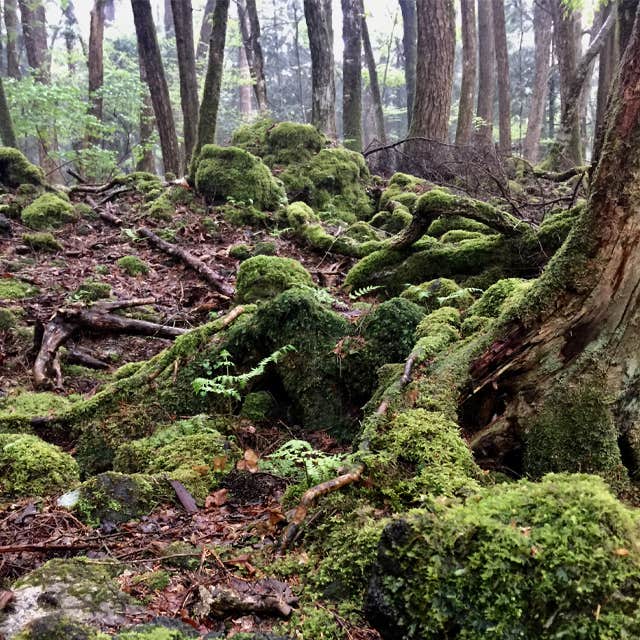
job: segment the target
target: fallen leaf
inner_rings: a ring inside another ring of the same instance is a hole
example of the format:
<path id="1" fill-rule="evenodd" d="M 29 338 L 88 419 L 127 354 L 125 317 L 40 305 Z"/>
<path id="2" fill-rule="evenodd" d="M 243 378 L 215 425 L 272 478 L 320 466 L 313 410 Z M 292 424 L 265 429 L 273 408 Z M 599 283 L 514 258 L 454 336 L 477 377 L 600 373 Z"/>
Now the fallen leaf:
<path id="1" fill-rule="evenodd" d="M 258 462 L 259 458 L 255 451 L 251 449 L 245 450 L 243 460 L 239 461 L 236 466 L 238 470 L 245 470 L 255 474 L 258 470 Z"/>
<path id="2" fill-rule="evenodd" d="M 213 493 L 206 498 L 205 503 L 205 507 L 208 509 L 222 506 L 226 503 L 228 495 L 228 490 L 223 488 Z"/>
<path id="3" fill-rule="evenodd" d="M 629 555 L 630 553 L 629 549 L 623 548 L 618 548 L 614 550 L 614 554 L 621 557 L 625 557 Z"/>

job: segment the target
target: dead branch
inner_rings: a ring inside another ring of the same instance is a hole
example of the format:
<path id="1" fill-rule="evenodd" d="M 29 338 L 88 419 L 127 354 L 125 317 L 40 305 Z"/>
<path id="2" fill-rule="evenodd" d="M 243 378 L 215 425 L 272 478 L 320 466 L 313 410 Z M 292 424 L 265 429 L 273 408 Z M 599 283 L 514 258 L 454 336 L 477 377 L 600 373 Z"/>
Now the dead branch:
<path id="1" fill-rule="evenodd" d="M 554 182 L 564 182 L 578 175 L 583 175 L 589 172 L 591 168 L 590 164 L 583 166 L 576 166 L 561 172 L 547 171 L 533 168 L 533 173 L 535 177 L 542 178 Z"/>
<path id="2" fill-rule="evenodd" d="M 99 370 L 104 370 L 109 368 L 109 364 L 95 357 L 87 351 L 78 347 L 77 347 L 68 352 L 66 358 L 66 362 L 83 366 L 89 368 Z"/>
<path id="3" fill-rule="evenodd" d="M 148 228 L 142 227 L 137 230 L 138 234 L 148 239 L 153 246 L 165 253 L 180 260 L 187 266 L 197 272 L 201 277 L 215 288 L 220 293 L 228 298 L 234 297 L 234 289 L 225 282 L 224 278 L 207 266 L 203 261 L 177 246 L 162 239 Z"/>
<path id="4" fill-rule="evenodd" d="M 98 203 L 96 203 L 94 199 L 89 196 L 85 199 L 87 200 L 96 213 L 100 218 L 113 225 L 118 227 L 122 224 L 122 220 L 113 214 L 109 212 L 101 210 Z"/>

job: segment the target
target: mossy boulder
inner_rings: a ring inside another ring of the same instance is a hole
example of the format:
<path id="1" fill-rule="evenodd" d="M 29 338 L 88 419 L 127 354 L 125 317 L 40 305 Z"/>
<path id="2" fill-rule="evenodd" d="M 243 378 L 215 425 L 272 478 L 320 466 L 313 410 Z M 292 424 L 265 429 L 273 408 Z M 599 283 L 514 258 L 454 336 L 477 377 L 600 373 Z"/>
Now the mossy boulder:
<path id="1" fill-rule="evenodd" d="M 204 145 L 194 166 L 194 175 L 196 190 L 210 202 L 224 202 L 230 199 L 236 202 L 243 202 L 262 210 L 273 211 L 287 200 L 283 188 L 273 176 L 268 168 L 260 159 L 248 152 L 236 147 L 222 147 L 215 145 Z"/>
<path id="2" fill-rule="evenodd" d="M 267 420 L 274 413 L 276 406 L 273 396 L 268 391 L 258 391 L 247 394 L 243 402 L 240 416 L 256 422 Z"/>
<path id="3" fill-rule="evenodd" d="M 243 302 L 252 302 L 272 298 L 286 290 L 296 286 L 314 287 L 314 283 L 308 271 L 298 262 L 290 258 L 270 256 L 255 256 L 243 262 L 239 268 L 236 285 L 238 301 Z"/>
<path id="4" fill-rule="evenodd" d="M 428 312 L 430 312 L 444 305 L 461 309 L 465 309 L 472 305 L 474 301 L 473 295 L 467 290 L 461 288 L 454 280 L 447 278 L 436 278 L 436 279 L 417 285 L 410 286 L 402 292 L 400 297 L 411 301 L 421 306 Z"/>
<path id="5" fill-rule="evenodd" d="M 26 233 L 22 235 L 22 240 L 27 246 L 36 251 L 55 252 L 61 251 L 63 248 L 59 241 L 49 232 L 36 232 L 34 233 Z"/>
<path id="6" fill-rule="evenodd" d="M 504 308 L 513 298 L 524 293 L 531 285 L 533 282 L 517 278 L 507 278 L 498 281 L 488 288 L 476 302 L 468 309 L 468 316 L 498 317 Z"/>
<path id="7" fill-rule="evenodd" d="M 44 183 L 44 175 L 41 169 L 30 163 L 24 155 L 16 149 L 9 147 L 0 147 L 0 184 L 9 188 L 14 189 L 24 184 L 39 186 Z"/>
<path id="8" fill-rule="evenodd" d="M 635 638 L 640 634 L 640 614 L 636 604 L 640 595 L 638 528 L 636 515 L 616 500 L 600 478 L 576 475 L 549 475 L 539 483 L 523 481 L 482 490 L 465 502 L 418 512 L 394 521 L 384 530 L 366 605 L 367 617 L 385 639 L 434 640 L 449 637 L 484 640 L 488 637 L 503 638 L 577 639 L 592 638 Z"/>
<path id="9" fill-rule="evenodd" d="M 412 216 L 407 207 L 401 205 L 394 207 L 393 211 L 381 211 L 375 214 L 370 221 L 371 225 L 391 235 L 399 233 L 410 224 L 412 220 Z"/>
<path id="10" fill-rule="evenodd" d="M 288 205 L 285 211 L 284 222 L 290 227 L 296 230 L 306 225 L 319 222 L 319 218 L 309 205 L 299 200 Z"/>
<path id="11" fill-rule="evenodd" d="M 72 488 L 79 482 L 79 472 L 77 464 L 73 458 L 58 447 L 47 443 L 33 435 L 0 433 L 0 499 L 4 500 L 17 497 L 50 495 Z"/>
<path id="12" fill-rule="evenodd" d="M 320 152 L 328 143 L 327 138 L 312 125 L 292 122 L 282 122 L 275 125 L 266 132 L 266 154 L 263 161 L 270 166 L 307 162 L 311 157 Z"/>
<path id="13" fill-rule="evenodd" d="M 87 625 L 71 618 L 62 613 L 54 613 L 37 619 L 32 622 L 16 636 L 14 636 L 14 640 L 109 640 L 110 636 L 106 635 Z"/>
<path id="14" fill-rule="evenodd" d="M 72 299 L 87 302 L 94 302 L 102 299 L 106 299 L 110 297 L 112 293 L 111 286 L 107 283 L 89 278 L 82 282 L 72 294 Z"/>
<path id="15" fill-rule="evenodd" d="M 380 199 L 380 209 L 385 209 L 392 200 L 404 206 L 411 212 L 420 194 L 428 190 L 431 186 L 426 180 L 404 173 L 395 173 L 391 178 L 387 187 L 383 192 Z"/>
<path id="16" fill-rule="evenodd" d="M 119 258 L 115 263 L 127 274 L 131 276 L 144 275 L 148 274 L 149 270 L 148 264 L 138 257 L 133 255 L 129 255 Z"/>
<path id="17" fill-rule="evenodd" d="M 56 194 L 51 193 L 47 193 L 40 196 L 28 206 L 24 208 L 21 214 L 21 219 L 25 226 L 35 230 L 46 230 L 59 227 L 68 222 L 76 221 L 77 216 L 73 206 L 68 200 Z"/>

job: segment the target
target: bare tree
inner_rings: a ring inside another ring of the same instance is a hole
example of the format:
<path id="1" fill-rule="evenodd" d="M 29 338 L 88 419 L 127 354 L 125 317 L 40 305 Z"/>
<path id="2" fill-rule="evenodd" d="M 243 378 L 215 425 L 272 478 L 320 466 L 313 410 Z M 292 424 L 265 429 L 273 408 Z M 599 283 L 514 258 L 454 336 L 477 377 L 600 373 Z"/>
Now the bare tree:
<path id="1" fill-rule="evenodd" d="M 456 136 L 456 145 L 469 145 L 473 131 L 473 120 L 475 103 L 477 76 L 477 58 L 478 48 L 475 4 L 476 0 L 461 0 L 462 42 L 462 74 Z"/>
<path id="2" fill-rule="evenodd" d="M 268 109 L 267 90 L 264 66 L 264 59 L 261 42 L 261 31 L 259 18 L 255 0 L 238 0 L 238 6 L 239 20 L 246 54 L 253 85 L 256 102 L 260 111 L 264 112 Z"/>
<path id="3" fill-rule="evenodd" d="M 407 96 L 407 126 L 410 127 L 413 113 L 413 109 L 416 87 L 418 25 L 416 9 L 416 0 L 399 0 L 400 7 L 403 21 L 403 43 L 405 67 L 405 77 Z"/>
<path id="4" fill-rule="evenodd" d="M 503 0 L 493 0 L 493 20 L 495 43 L 498 97 L 499 113 L 499 147 L 501 154 L 511 155 L 511 103 L 509 69 L 508 47 L 506 30 L 504 6 Z"/>
<path id="5" fill-rule="evenodd" d="M 6 97 L 2 80 L 0 76 L 0 135 L 3 145 L 11 147 L 18 148 L 16 137 L 10 110 Z"/>
<path id="6" fill-rule="evenodd" d="M 91 13 L 90 22 L 89 52 L 88 59 L 89 93 L 91 106 L 90 113 L 101 123 L 103 114 L 103 101 L 102 90 L 104 79 L 104 66 L 103 51 L 105 18 L 104 13 L 104 0 L 95 0 Z M 96 137 L 91 133 L 89 140 L 95 142 L 97 141 Z"/>
<path id="7" fill-rule="evenodd" d="M 481 0 L 478 5 L 479 65 L 479 76 L 477 110 L 477 117 L 482 120 L 482 124 L 478 127 L 477 137 L 479 144 L 491 144 L 493 139 L 494 104 L 496 80 L 495 65 L 495 46 L 493 12 L 492 2 L 488 0 Z"/>
<path id="8" fill-rule="evenodd" d="M 142 151 L 136 163 L 136 170 L 155 173 L 155 160 L 151 143 L 152 136 L 155 126 L 155 118 L 148 87 L 147 79 L 143 61 L 142 60 L 138 49 L 138 57 L 142 90 L 140 114 L 139 113 L 140 127 L 140 144 Z"/>
<path id="9" fill-rule="evenodd" d="M 360 0 L 360 9 L 362 17 L 362 40 L 365 60 L 369 75 L 369 84 L 371 95 L 376 134 L 379 143 L 386 144 L 386 138 L 383 107 L 375 58 L 371 42 L 365 13 L 362 0 Z"/>
<path id="10" fill-rule="evenodd" d="M 362 16 L 360 0 L 342 0 L 343 28 L 343 135 L 345 146 L 356 151 L 362 151 Z"/>
<path id="11" fill-rule="evenodd" d="M 4 18 L 7 35 L 7 72 L 9 77 L 19 79 L 20 77 L 19 57 L 17 44 L 18 36 L 17 0 L 5 0 L 4 5 Z"/>

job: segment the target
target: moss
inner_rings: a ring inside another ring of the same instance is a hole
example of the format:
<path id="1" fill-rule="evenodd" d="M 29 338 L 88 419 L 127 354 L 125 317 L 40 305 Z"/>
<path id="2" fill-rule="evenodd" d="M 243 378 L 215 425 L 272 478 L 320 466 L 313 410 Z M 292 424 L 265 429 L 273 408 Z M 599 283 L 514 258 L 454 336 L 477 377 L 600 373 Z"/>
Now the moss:
<path id="1" fill-rule="evenodd" d="M 122 631 L 115 636 L 115 640 L 189 640 L 200 637 L 199 634 L 185 624 L 176 619 L 162 618 L 145 624 L 139 624 L 130 629 Z"/>
<path id="2" fill-rule="evenodd" d="M 144 275 L 148 274 L 149 270 L 148 264 L 136 256 L 128 255 L 129 256 L 124 256 L 118 259 L 116 263 L 124 272 L 131 276 Z"/>
<path id="3" fill-rule="evenodd" d="M 0 299 L 11 300 L 17 300 L 27 298 L 37 293 L 37 289 L 28 283 L 9 277 L 11 278 L 0 278 Z"/>
<path id="4" fill-rule="evenodd" d="M 225 148 L 214 145 L 204 145 L 195 166 L 195 183 L 197 191 L 210 202 L 232 199 L 237 202 L 244 202 L 261 210 L 273 211 L 285 201 L 285 195 L 283 189 L 260 159 L 245 151 L 236 147 Z"/>
<path id="5" fill-rule="evenodd" d="M 73 206 L 66 200 L 59 195 L 51 193 L 47 193 L 42 195 L 24 209 L 21 214 L 21 220 L 27 227 L 37 230 L 44 230 L 59 227 L 66 223 L 77 219 Z"/>
<path id="6" fill-rule="evenodd" d="M 17 414 L 30 417 L 41 416 L 47 416 L 66 409 L 71 405 L 65 397 L 48 392 L 29 392 L 25 391 L 7 399 L 2 409 L 1 415 Z"/>
<path id="7" fill-rule="evenodd" d="M 516 278 L 509 278 L 500 280 L 487 289 L 483 294 L 479 300 L 470 307 L 468 312 L 469 316 L 498 317 L 503 309 L 510 299 L 525 292 L 531 286 L 531 282 Z"/>
<path id="8" fill-rule="evenodd" d="M 341 148 L 332 148 L 323 150 L 305 163 L 292 165 L 280 174 L 290 200 L 304 201 L 316 211 L 328 212 L 332 215 L 349 222 L 370 217 L 373 212 L 372 203 L 365 189 L 370 181 L 370 175 L 364 159 L 360 154 Z"/>
<path id="9" fill-rule="evenodd" d="M 600 390 L 605 384 L 594 379 L 577 388 L 562 388 L 551 393 L 535 415 L 524 425 L 526 434 L 525 459 L 524 466 L 527 473 L 536 478 L 550 472 L 573 472 L 596 473 L 616 482 L 626 476 L 621 463 L 617 429 L 612 419 L 608 403 Z"/>
<path id="10" fill-rule="evenodd" d="M 233 226 L 243 226 L 264 227 L 268 220 L 268 216 L 251 204 L 242 203 L 234 203 L 222 206 L 218 209 L 223 213 L 224 220 L 229 224 Z"/>
<path id="11" fill-rule="evenodd" d="M 0 147 L 0 184 L 6 187 L 12 188 L 16 188 L 24 184 L 39 186 L 44 183 L 44 176 L 42 170 L 29 162 L 25 156 L 18 150 L 10 147 Z"/>
<path id="12" fill-rule="evenodd" d="M 370 587 L 366 609 L 369 619 L 384 637 L 427 640 L 454 637 L 481 640 L 488 638 L 565 638 L 572 640 L 587 638 L 633 638 L 640 634 L 640 615 L 636 606 L 640 592 L 640 583 L 637 518 L 634 513 L 615 500 L 601 480 L 590 476 L 548 475 L 539 484 L 526 481 L 492 487 L 461 504 L 414 513 L 390 524 L 382 536 L 373 580 Z"/>
<path id="13" fill-rule="evenodd" d="M 73 487 L 79 480 L 78 466 L 72 457 L 53 445 L 46 443 L 35 436 L 26 434 L 6 434 L 0 434 L 0 494 L 3 499 L 26 496 L 50 495 Z"/>
<path id="14" fill-rule="evenodd" d="M 45 232 L 37 232 L 35 233 L 26 233 L 22 235 L 22 240 L 26 245 L 35 250 L 54 252 L 60 251 L 64 248 L 51 233 Z"/>
<path id="15" fill-rule="evenodd" d="M 175 206 L 169 198 L 166 193 L 162 192 L 159 196 L 147 203 L 144 207 L 145 214 L 154 219 L 164 221 L 168 221 L 172 220 L 175 214 Z"/>
<path id="16" fill-rule="evenodd" d="M 112 291 L 111 286 L 107 283 L 91 279 L 85 279 L 79 286 L 72 295 L 72 299 L 87 302 L 92 302 L 111 297 Z"/>
<path id="17" fill-rule="evenodd" d="M 165 565 L 189 570 L 194 570 L 199 566 L 202 549 L 189 543 L 179 540 L 177 540 L 167 545 L 163 550 L 161 556 Z"/>
<path id="18" fill-rule="evenodd" d="M 132 172 L 130 174 L 118 177 L 115 182 L 124 185 L 129 186 L 143 194 L 147 195 L 151 194 L 155 196 L 163 191 L 162 180 L 156 175 L 146 172 Z"/>
<path id="19" fill-rule="evenodd" d="M 74 203 L 74 209 L 77 219 L 81 218 L 94 219 L 98 217 L 96 213 L 91 206 L 85 203 Z"/>
<path id="20" fill-rule="evenodd" d="M 463 337 L 468 337 L 474 334 L 485 330 L 491 323 L 492 319 L 482 316 L 475 315 L 465 318 L 460 327 L 460 331 Z"/>
<path id="21" fill-rule="evenodd" d="M 18 320 L 16 315 L 12 309 L 6 308 L 0 308 L 0 331 L 7 332 L 16 327 Z"/>
<path id="22" fill-rule="evenodd" d="M 240 415 L 243 417 L 253 421 L 262 421 L 273 415 L 275 408 L 275 402 L 273 396 L 269 393 L 265 391 L 259 391 L 248 394 L 244 399 Z"/>
<path id="23" fill-rule="evenodd" d="M 538 231 L 538 237 L 542 246 L 547 253 L 552 253 L 559 249 L 567 237 L 584 209 L 584 205 L 581 204 L 567 210 L 563 210 L 552 212 L 546 215 Z"/>
<path id="24" fill-rule="evenodd" d="M 298 229 L 306 225 L 318 222 L 319 219 L 310 206 L 303 202 L 297 201 L 287 206 L 285 216 L 285 221 L 292 229 Z"/>
<path id="25" fill-rule="evenodd" d="M 267 154 L 266 144 L 267 132 L 275 126 L 275 122 L 272 118 L 266 117 L 260 117 L 251 123 L 243 125 L 238 128 L 232 133 L 231 144 L 245 150 L 258 157 L 263 157 Z"/>
<path id="26" fill-rule="evenodd" d="M 240 261 L 244 261 L 251 257 L 252 253 L 252 249 L 249 245 L 245 244 L 236 244 L 238 245 L 231 246 L 228 251 L 229 256 Z"/>
<path id="27" fill-rule="evenodd" d="M 311 276 L 301 264 L 293 259 L 270 256 L 255 256 L 243 262 L 240 266 L 238 273 L 236 286 L 238 301 L 243 302 L 253 302 L 271 298 L 286 290 L 299 285 L 310 287 L 314 286 Z"/>
<path id="28" fill-rule="evenodd" d="M 412 220 L 412 216 L 408 209 L 404 206 L 396 206 L 392 212 L 386 211 L 380 211 L 371 219 L 370 224 L 374 227 L 382 230 L 390 234 L 396 234 L 400 232 L 410 224 Z"/>
<path id="29" fill-rule="evenodd" d="M 428 230 L 428 234 L 435 237 L 440 237 L 450 231 L 457 230 L 485 234 L 490 235 L 496 233 L 483 223 L 460 216 L 443 216 L 433 221 Z"/>
<path id="30" fill-rule="evenodd" d="M 344 237 L 351 239 L 359 243 L 361 243 L 372 240 L 376 241 L 380 239 L 376 231 L 367 223 L 361 221 L 350 225 L 344 233 Z"/>
<path id="31" fill-rule="evenodd" d="M 169 495 L 169 486 L 167 482 L 152 476 L 137 474 L 128 475 L 115 472 L 106 472 L 88 479 L 80 485 L 80 498 L 74 509 L 82 520 L 87 524 L 94 525 L 104 522 L 118 523 L 125 522 L 146 515 L 162 500 L 167 500 Z"/>
<path id="32" fill-rule="evenodd" d="M 32 622 L 16 636 L 14 636 L 14 640 L 109 640 L 109 636 L 98 631 L 78 621 L 71 618 L 67 617 L 62 613 L 55 613 L 38 618 Z"/>
<path id="33" fill-rule="evenodd" d="M 430 185 L 423 179 L 403 173 L 396 173 L 391 178 L 387 187 L 382 194 L 380 200 L 380 209 L 385 209 L 390 202 L 394 201 L 401 204 L 409 210 L 412 210 L 419 195 L 428 189 Z"/>
<path id="34" fill-rule="evenodd" d="M 263 161 L 270 166 L 307 162 L 311 157 L 320 152 L 328 143 L 327 138 L 312 125 L 292 122 L 281 122 L 268 129 L 266 136 L 266 154 Z"/>
<path id="35" fill-rule="evenodd" d="M 270 241 L 263 241 L 261 242 L 257 242 L 254 247 L 252 253 L 253 256 L 264 255 L 271 256 L 277 254 L 277 247 L 275 243 Z"/>
<path id="36" fill-rule="evenodd" d="M 455 229 L 448 231 L 439 238 L 442 243 L 449 244 L 457 243 L 466 240 L 472 240 L 480 238 L 483 234 L 476 231 L 470 231 L 459 229 Z"/>
<path id="37" fill-rule="evenodd" d="M 168 572 L 164 570 L 156 570 L 154 571 L 150 571 L 134 576 L 131 582 L 134 585 L 142 585 L 153 591 L 160 591 L 165 589 L 170 583 L 170 576 Z"/>
<path id="38" fill-rule="evenodd" d="M 463 310 L 469 307 L 474 301 L 473 297 L 469 291 L 460 288 L 455 281 L 447 278 L 438 278 L 418 285 L 414 285 L 409 287 L 403 291 L 400 297 L 411 301 L 421 306 L 428 312 L 435 310 L 443 304 Z"/>

